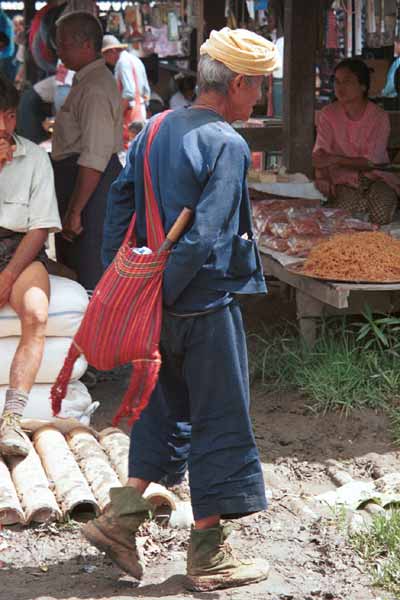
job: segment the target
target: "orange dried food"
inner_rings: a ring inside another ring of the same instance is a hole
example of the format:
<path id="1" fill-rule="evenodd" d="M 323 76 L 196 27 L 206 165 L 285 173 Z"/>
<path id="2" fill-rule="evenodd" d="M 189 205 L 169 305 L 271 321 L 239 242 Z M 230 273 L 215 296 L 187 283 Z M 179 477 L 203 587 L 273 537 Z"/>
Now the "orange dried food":
<path id="1" fill-rule="evenodd" d="M 394 239 L 390 236 L 382 232 L 359 232 L 350 234 L 337 234 L 313 247 L 300 272 L 318 278 L 342 281 L 377 282 L 400 282 L 400 241 Z"/>

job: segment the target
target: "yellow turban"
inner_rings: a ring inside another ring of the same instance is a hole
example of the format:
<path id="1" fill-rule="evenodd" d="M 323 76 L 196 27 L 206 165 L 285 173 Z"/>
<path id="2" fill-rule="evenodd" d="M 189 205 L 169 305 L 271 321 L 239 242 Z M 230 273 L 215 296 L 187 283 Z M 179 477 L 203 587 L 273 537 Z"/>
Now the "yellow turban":
<path id="1" fill-rule="evenodd" d="M 240 74 L 251 76 L 259 76 L 268 74 L 275 70 L 279 63 L 279 56 L 276 48 L 274 44 L 257 34 L 248 30 L 242 29 L 231 30 L 230 28 L 226 27 L 218 31 L 213 30 L 210 35 L 209 39 L 204 42 L 200 48 L 200 55 L 207 54 L 212 58 L 219 61 L 234 72 Z"/>

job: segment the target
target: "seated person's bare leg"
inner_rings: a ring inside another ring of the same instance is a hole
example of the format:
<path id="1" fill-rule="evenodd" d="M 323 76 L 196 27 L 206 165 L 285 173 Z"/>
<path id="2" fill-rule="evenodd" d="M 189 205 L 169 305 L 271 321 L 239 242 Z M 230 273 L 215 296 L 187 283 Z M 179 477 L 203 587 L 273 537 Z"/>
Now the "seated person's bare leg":
<path id="1" fill-rule="evenodd" d="M 26 455 L 29 448 L 24 437 L 21 433 L 19 422 L 27 402 L 29 393 L 33 385 L 42 360 L 45 340 L 45 332 L 48 315 L 49 291 L 49 279 L 48 274 L 42 263 L 36 261 L 26 268 L 16 280 L 13 286 L 9 301 L 21 320 L 21 338 L 11 365 L 9 389 L 7 390 L 3 416 L 8 415 L 2 422 L 0 429 L 0 452 L 4 454 L 11 454 Z"/>

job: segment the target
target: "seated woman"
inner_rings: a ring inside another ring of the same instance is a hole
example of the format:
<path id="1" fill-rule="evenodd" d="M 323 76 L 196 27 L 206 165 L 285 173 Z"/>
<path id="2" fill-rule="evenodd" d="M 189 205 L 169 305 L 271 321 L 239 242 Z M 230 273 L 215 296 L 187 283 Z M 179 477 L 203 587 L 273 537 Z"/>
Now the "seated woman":
<path id="1" fill-rule="evenodd" d="M 60 231 L 61 227 L 54 187 L 53 171 L 46 152 L 31 142 L 15 134 L 18 93 L 12 83 L 0 75 L 0 308 L 7 303 L 13 307 L 21 321 L 21 338 L 11 365 L 9 382 L 3 413 L 0 417 L 0 454 L 5 454 L 25 456 L 29 451 L 29 445 L 20 427 L 20 420 L 42 360 L 48 311 L 49 283 L 44 247 L 49 231 Z"/>
<path id="2" fill-rule="evenodd" d="M 317 138 L 313 152 L 313 165 L 317 170 L 317 187 L 332 200 L 335 206 L 347 209 L 354 214 L 362 212 L 367 213 L 371 222 L 383 225 L 392 221 L 397 205 L 400 188 L 400 181 L 397 175 L 383 171 L 378 168 L 380 164 L 389 162 L 387 147 L 390 130 L 388 114 L 368 99 L 370 83 L 370 72 L 366 64 L 357 59 L 345 59 L 336 66 L 334 87 L 337 101 L 321 110 L 317 127 Z"/>

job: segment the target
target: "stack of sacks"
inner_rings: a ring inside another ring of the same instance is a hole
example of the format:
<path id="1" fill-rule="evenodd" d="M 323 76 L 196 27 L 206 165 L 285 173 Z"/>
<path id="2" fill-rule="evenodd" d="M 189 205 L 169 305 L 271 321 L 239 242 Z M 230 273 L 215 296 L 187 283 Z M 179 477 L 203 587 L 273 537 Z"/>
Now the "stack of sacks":
<path id="1" fill-rule="evenodd" d="M 50 389 L 62 367 L 73 337 L 77 331 L 79 327 L 88 303 L 87 293 L 81 285 L 74 281 L 62 277 L 50 276 L 51 293 L 50 297 L 49 316 L 46 332 L 46 339 L 43 359 L 26 407 L 23 417 L 48 420 L 52 418 L 50 395 Z M 11 363 L 18 345 L 21 332 L 19 318 L 8 304 L 0 310 L 0 411 L 3 410 Z M 63 403 L 61 417 L 74 417 L 80 420 L 83 424 L 89 425 L 90 417 L 97 403 L 93 403 L 86 387 L 79 380 L 87 369 L 87 361 L 81 356 L 75 363 L 67 395 Z"/>

